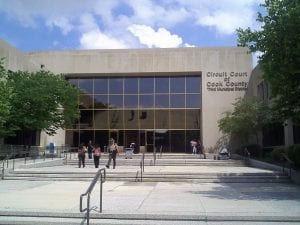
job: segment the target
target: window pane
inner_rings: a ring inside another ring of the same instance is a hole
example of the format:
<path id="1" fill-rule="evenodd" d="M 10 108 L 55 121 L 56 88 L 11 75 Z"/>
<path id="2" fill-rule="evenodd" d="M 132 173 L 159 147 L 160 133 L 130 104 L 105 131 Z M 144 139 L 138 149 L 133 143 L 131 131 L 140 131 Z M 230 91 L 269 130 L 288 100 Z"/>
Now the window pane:
<path id="1" fill-rule="evenodd" d="M 186 110 L 186 129 L 200 129 L 201 127 L 200 110 Z"/>
<path id="2" fill-rule="evenodd" d="M 154 91 L 154 78 L 140 78 L 139 89 L 139 93 L 153 93 Z"/>
<path id="3" fill-rule="evenodd" d="M 95 134 L 95 142 L 97 145 L 98 143 L 101 148 L 102 153 L 104 150 L 104 146 L 107 146 L 109 138 L 109 134 L 108 131 L 97 131 L 96 129 Z"/>
<path id="4" fill-rule="evenodd" d="M 94 136 L 94 132 L 90 130 L 80 130 L 80 143 L 82 143 L 86 144 L 90 141 L 88 140 L 92 140 L 93 143 Z"/>
<path id="5" fill-rule="evenodd" d="M 185 93 L 185 78 L 183 77 L 174 77 L 170 78 L 170 80 L 171 86 L 170 84 L 171 89 L 171 93 Z"/>
<path id="6" fill-rule="evenodd" d="M 79 132 L 77 131 L 66 131 L 66 145 L 70 145 L 71 147 L 75 147 L 79 146 Z"/>
<path id="7" fill-rule="evenodd" d="M 125 78 L 124 81 L 124 89 L 125 87 L 124 92 L 126 94 L 137 94 L 138 92 L 138 78 Z"/>
<path id="8" fill-rule="evenodd" d="M 155 93 L 169 93 L 169 78 L 167 77 L 165 78 L 155 78 Z"/>
<path id="9" fill-rule="evenodd" d="M 172 97 L 170 98 L 171 100 L 171 108 L 185 108 L 185 95 L 183 94 L 173 94 L 169 97 Z"/>
<path id="10" fill-rule="evenodd" d="M 93 99 L 92 95 L 80 95 L 79 100 L 79 108 L 82 109 L 89 109 L 93 108 Z"/>
<path id="11" fill-rule="evenodd" d="M 185 110 L 171 110 L 170 113 L 170 125 L 171 129 L 185 129 Z"/>
<path id="12" fill-rule="evenodd" d="M 201 77 L 186 77 L 186 93 L 200 93 L 201 87 Z"/>
<path id="13" fill-rule="evenodd" d="M 153 108 L 154 106 L 154 96 L 152 95 L 140 95 L 139 98 L 139 107 L 142 108 Z"/>
<path id="14" fill-rule="evenodd" d="M 94 108 L 99 109 L 104 109 L 108 108 L 109 103 L 108 102 L 108 95 L 95 95 L 94 98 Z"/>
<path id="15" fill-rule="evenodd" d="M 170 132 L 171 140 L 171 151 L 174 152 L 184 152 L 185 150 L 185 143 L 186 141 L 185 136 L 185 132 L 184 130 L 180 131 L 182 130 L 178 131 L 172 131 Z"/>
<path id="16" fill-rule="evenodd" d="M 169 129 L 169 110 L 156 110 L 155 113 L 155 128 L 158 129 Z"/>
<path id="17" fill-rule="evenodd" d="M 138 108 L 138 95 L 124 95 L 124 108 Z"/>
<path id="18" fill-rule="evenodd" d="M 95 129 L 108 129 L 108 111 L 106 110 L 95 110 L 94 113 L 94 117 Z"/>
<path id="19" fill-rule="evenodd" d="M 73 86 L 78 87 L 78 79 L 68 79 L 68 82 L 73 85 Z"/>
<path id="20" fill-rule="evenodd" d="M 139 114 L 140 128 L 143 129 L 153 129 L 154 127 L 154 111 L 152 110 L 140 110 Z"/>
<path id="21" fill-rule="evenodd" d="M 85 93 L 89 94 L 93 94 L 93 79 L 80 79 L 79 82 L 79 88 Z"/>
<path id="22" fill-rule="evenodd" d="M 111 78 L 109 81 L 109 93 L 112 94 L 123 94 L 123 78 Z"/>
<path id="23" fill-rule="evenodd" d="M 138 129 L 138 127 L 139 115 L 138 110 L 124 110 L 124 117 L 125 129 Z"/>
<path id="24" fill-rule="evenodd" d="M 169 95 L 163 94 L 161 95 L 155 95 L 155 107 L 158 108 L 169 108 Z"/>
<path id="25" fill-rule="evenodd" d="M 93 111 L 91 110 L 81 110 L 80 113 L 80 129 L 94 128 L 93 127 Z"/>
<path id="26" fill-rule="evenodd" d="M 123 114 L 122 112 L 124 111 L 118 110 L 110 110 L 109 113 L 109 129 L 123 129 Z"/>
<path id="27" fill-rule="evenodd" d="M 109 98 L 109 107 L 112 108 L 123 108 L 123 95 L 110 95 Z"/>
<path id="28" fill-rule="evenodd" d="M 186 108 L 201 108 L 201 103 L 200 94 L 187 94 L 186 97 Z"/>
<path id="29" fill-rule="evenodd" d="M 94 82 L 94 93 L 97 94 L 108 94 L 108 79 L 95 79 Z"/>

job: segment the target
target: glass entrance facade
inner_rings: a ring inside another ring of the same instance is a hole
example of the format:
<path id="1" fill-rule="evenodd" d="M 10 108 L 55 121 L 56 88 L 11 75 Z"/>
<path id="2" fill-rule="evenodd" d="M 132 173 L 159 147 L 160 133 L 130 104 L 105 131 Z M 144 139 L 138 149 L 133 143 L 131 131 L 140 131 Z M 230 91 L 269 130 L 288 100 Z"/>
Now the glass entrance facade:
<path id="1" fill-rule="evenodd" d="M 200 139 L 201 115 L 201 74 L 190 76 L 177 75 L 167 76 L 152 76 L 142 77 L 134 76 L 85 77 L 81 76 L 68 78 L 68 81 L 75 86 L 79 87 L 82 91 L 78 101 L 78 106 L 80 110 L 80 119 L 70 127 L 66 127 L 66 143 L 76 147 L 82 142 L 86 143 L 90 140 L 99 144 L 103 148 L 108 142 L 109 138 L 114 138 L 120 146 L 128 147 L 132 142 L 136 143 L 138 149 L 144 149 L 148 152 L 154 151 L 152 149 L 162 147 L 164 152 L 190 152 L 189 140 L 194 139 Z"/>

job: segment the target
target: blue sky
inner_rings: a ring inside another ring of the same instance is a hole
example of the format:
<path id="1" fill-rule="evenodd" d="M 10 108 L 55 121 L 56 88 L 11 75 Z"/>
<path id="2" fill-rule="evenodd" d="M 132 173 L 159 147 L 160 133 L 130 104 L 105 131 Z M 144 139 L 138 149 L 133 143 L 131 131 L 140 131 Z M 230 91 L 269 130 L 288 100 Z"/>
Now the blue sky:
<path id="1" fill-rule="evenodd" d="M 236 28 L 240 27 L 244 28 L 249 27 L 257 29 L 258 25 L 256 21 L 257 13 L 261 0 L 0 0 L 0 39 L 4 40 L 20 50 L 27 51 L 48 50 L 83 49 L 147 48 L 188 47 L 208 47 L 237 46 Z"/>

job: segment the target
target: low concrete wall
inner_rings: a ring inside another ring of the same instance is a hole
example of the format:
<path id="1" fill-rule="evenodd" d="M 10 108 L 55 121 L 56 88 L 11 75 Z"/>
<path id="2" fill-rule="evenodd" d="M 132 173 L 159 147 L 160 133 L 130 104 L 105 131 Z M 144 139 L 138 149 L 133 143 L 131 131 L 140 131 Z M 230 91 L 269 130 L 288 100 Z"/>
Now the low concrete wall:
<path id="1" fill-rule="evenodd" d="M 290 174 L 291 173 L 291 179 L 294 183 L 299 184 L 300 184 L 300 172 L 293 169 L 290 172 L 290 169 L 288 168 L 284 168 L 281 166 L 276 165 L 268 163 L 253 159 L 250 158 L 248 162 L 248 166 L 265 169 L 272 170 L 276 171 L 283 172 L 286 174 Z M 240 155 L 236 154 L 232 154 L 232 159 L 240 159 L 240 160 L 244 159 L 244 157 Z"/>
<path id="2" fill-rule="evenodd" d="M 44 161 L 42 160 L 37 160 L 34 162 L 32 162 L 32 161 L 25 164 L 17 164 L 17 167 L 14 168 L 18 168 L 22 169 L 27 168 L 34 168 L 47 167 L 58 166 L 62 166 L 64 161 L 62 160 L 64 159 L 61 158 L 57 159 L 49 159 Z"/>

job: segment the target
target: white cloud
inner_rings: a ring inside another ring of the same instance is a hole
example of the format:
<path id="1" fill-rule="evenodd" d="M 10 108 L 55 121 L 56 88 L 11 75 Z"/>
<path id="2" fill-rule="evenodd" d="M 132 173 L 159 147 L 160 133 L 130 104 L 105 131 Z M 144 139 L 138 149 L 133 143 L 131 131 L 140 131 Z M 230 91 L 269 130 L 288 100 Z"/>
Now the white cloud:
<path id="1" fill-rule="evenodd" d="M 103 33 L 100 30 L 96 29 L 98 30 L 93 30 L 85 33 L 81 36 L 80 40 L 81 48 L 86 49 L 119 49 L 128 48 L 128 46 L 120 40 L 114 38 L 107 35 Z"/>
<path id="2" fill-rule="evenodd" d="M 189 46 L 189 44 L 182 44 L 184 41 L 183 31 L 180 37 L 174 33 L 173 28 L 180 29 L 179 26 L 187 23 L 191 26 L 196 26 L 200 33 L 202 27 L 214 28 L 219 35 L 232 35 L 238 27 L 257 27 L 255 22 L 257 7 L 264 0 L 220 0 L 216 1 L 206 0 L 166 0 L 162 1 L 146 0 L 66 0 L 25 0 L 27 1 L 18 0 L 0 1 L 0 12 L 4 13 L 11 20 L 16 20 L 23 26 L 37 27 L 43 23 L 50 28 L 57 27 L 61 30 L 62 34 L 67 35 L 73 30 L 79 31 L 80 35 L 79 39 L 81 46 L 94 46 L 83 41 L 87 39 L 105 40 L 106 44 L 110 40 L 112 46 L 142 47 L 140 43 L 149 47 L 168 47 Z M 128 10 L 123 11 L 124 7 Z"/>
<path id="3" fill-rule="evenodd" d="M 151 28 L 151 27 L 145 25 L 141 25 L 135 24 L 128 27 L 129 31 L 138 38 L 140 42 L 150 48 L 155 47 L 163 48 L 174 47 L 179 47 L 182 43 L 182 38 L 177 35 L 173 34 L 172 34 L 167 30 L 164 28 L 160 28 L 156 31 Z"/>
<path id="4" fill-rule="evenodd" d="M 46 20 L 46 25 L 52 28 L 53 27 L 55 26 L 61 29 L 63 34 L 66 35 L 71 31 L 74 27 L 68 19 L 64 17 L 54 17 L 56 18 L 52 18 L 47 21 Z"/>

